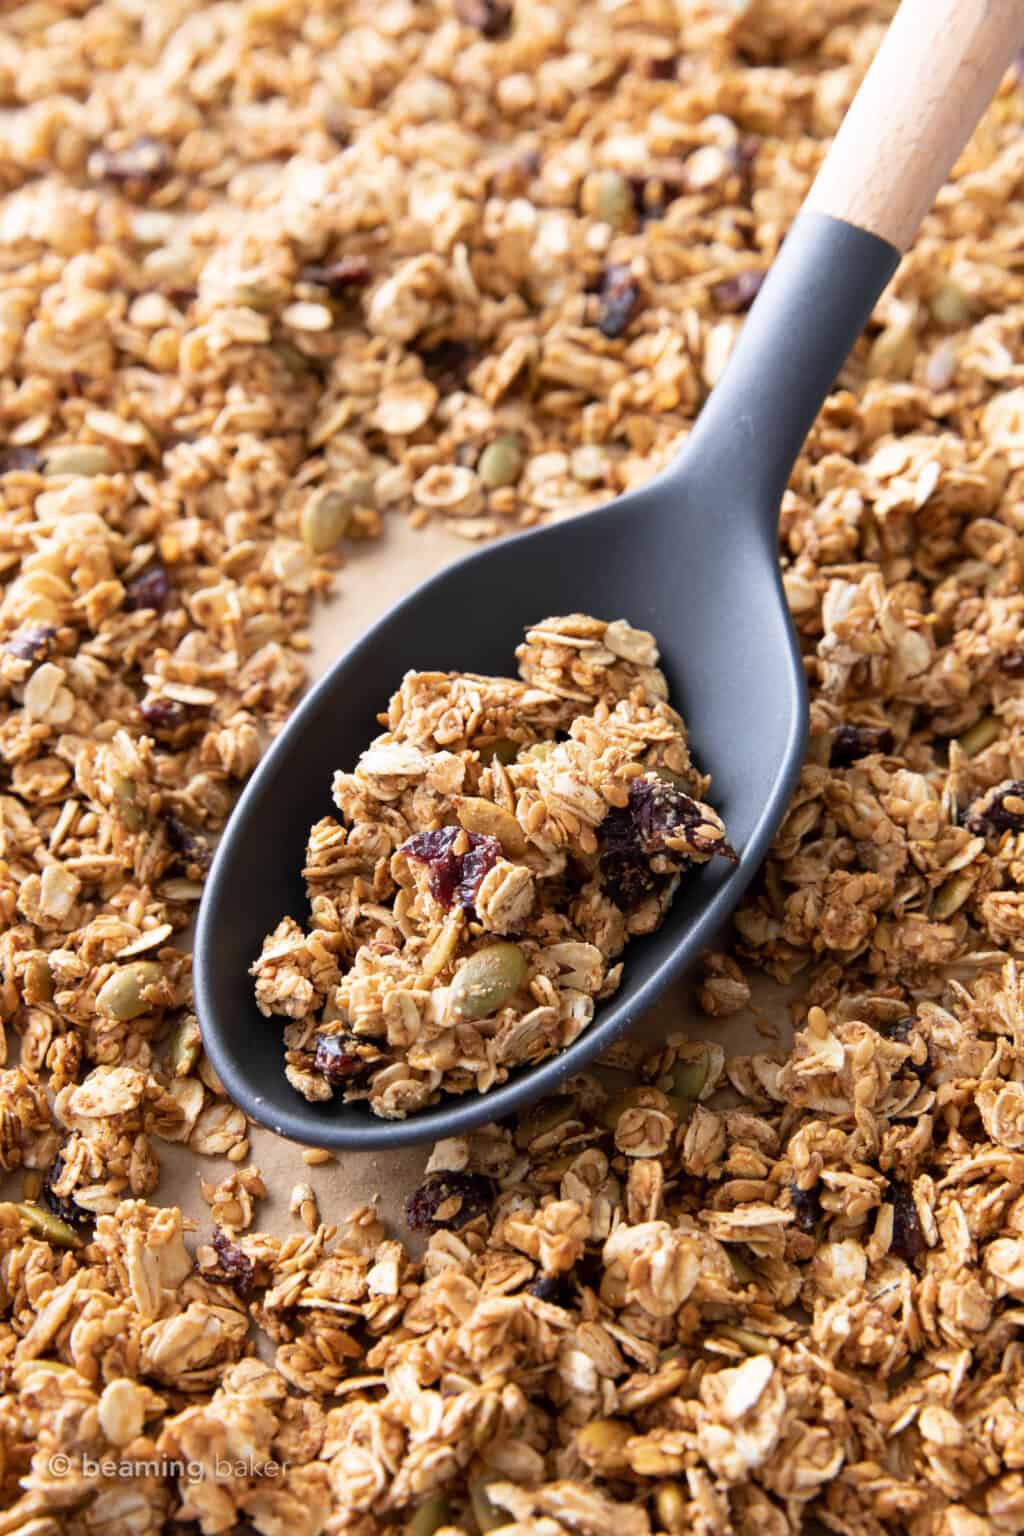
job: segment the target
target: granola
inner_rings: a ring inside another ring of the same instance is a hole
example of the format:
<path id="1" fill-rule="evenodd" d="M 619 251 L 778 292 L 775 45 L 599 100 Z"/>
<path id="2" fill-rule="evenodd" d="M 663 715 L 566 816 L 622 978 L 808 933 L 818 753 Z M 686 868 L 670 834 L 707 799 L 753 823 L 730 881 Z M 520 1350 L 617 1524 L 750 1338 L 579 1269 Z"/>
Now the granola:
<path id="1" fill-rule="evenodd" d="M 575 614 L 531 626 L 517 651 L 520 679 L 449 673 L 408 672 L 382 718 L 389 728 L 366 748 L 352 772 L 336 772 L 332 794 L 342 817 L 321 819 L 311 830 L 303 873 L 311 909 L 308 928 L 286 916 L 268 936 L 252 969 L 260 1012 L 285 1018 L 286 1078 L 309 1101 L 365 1099 L 379 1117 L 404 1118 L 449 1093 L 486 1092 L 519 1066 L 537 1063 L 576 1040 L 621 979 L 621 955 L 631 937 L 659 927 L 686 872 L 717 855 L 735 858 L 719 816 L 704 800 L 710 782 L 692 764 L 683 720 L 670 706 L 653 636 L 625 623 Z"/>
<path id="2" fill-rule="evenodd" d="M 643 480 L 671 456 L 712 384 L 892 11 L 894 0 L 309 0 L 168 1 L 36 0 L 0 6 L 0 1023 L 0 1533 L 42 1536 L 257 1530 L 263 1536 L 606 1536 L 782 1536 L 818 1525 L 841 1536 L 1009 1536 L 1024 1526 L 1024 1213 L 1022 437 L 1022 92 L 1012 72 L 887 292 L 810 435 L 784 499 L 780 552 L 813 700 L 809 761 L 762 878 L 697 984 L 712 1040 L 670 1040 L 646 1062 L 630 1051 L 523 1118 L 438 1145 L 408 1203 L 417 1236 L 401 1243 L 367 1207 L 343 1224 L 302 1186 L 287 1236 L 259 1231 L 262 1182 L 246 1125 L 205 1061 L 191 1005 L 185 935 L 230 801 L 302 685 L 310 611 L 353 546 L 407 517 L 473 540 L 593 505 Z M 754 970 L 794 985 L 795 1036 L 725 1059 L 732 1019 L 748 1020 Z M 202 1157 L 203 1228 L 159 1201 L 160 1161 Z M 568 704 L 579 678 L 538 656 L 537 688 Z"/>

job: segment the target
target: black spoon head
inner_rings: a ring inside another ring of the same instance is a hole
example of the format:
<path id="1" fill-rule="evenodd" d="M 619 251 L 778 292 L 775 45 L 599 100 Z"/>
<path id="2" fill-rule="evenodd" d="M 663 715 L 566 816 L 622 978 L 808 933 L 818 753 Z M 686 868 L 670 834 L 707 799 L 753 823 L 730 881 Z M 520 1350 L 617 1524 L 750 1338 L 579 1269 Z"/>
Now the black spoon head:
<path id="1" fill-rule="evenodd" d="M 685 456 L 680 465 L 609 507 L 487 547 L 448 567 L 395 607 L 331 668 L 300 705 L 246 788 L 222 838 L 201 903 L 195 952 L 197 1005 L 206 1050 L 228 1093 L 255 1121 L 295 1140 L 333 1149 L 394 1147 L 456 1134 L 521 1109 L 582 1069 L 627 1029 L 714 937 L 757 870 L 798 777 L 806 731 L 804 673 L 779 582 L 774 510 L 751 511 L 701 490 L 703 475 L 687 473 Z M 696 762 L 713 776 L 710 798 L 724 818 L 740 864 L 715 859 L 685 878 L 663 928 L 627 947 L 622 986 L 573 1046 L 485 1095 L 453 1097 L 402 1122 L 374 1118 L 364 1104 L 308 1104 L 284 1077 L 282 1021 L 262 1017 L 255 1005 L 249 968 L 283 913 L 303 920 L 308 912 L 300 872 L 312 822 L 334 810 L 329 791 L 334 770 L 351 767 L 379 728 L 375 719 L 406 671 L 415 668 L 515 675 L 514 651 L 526 627 L 550 616 L 577 611 L 628 622 L 656 634 L 673 701 L 686 720 Z"/>

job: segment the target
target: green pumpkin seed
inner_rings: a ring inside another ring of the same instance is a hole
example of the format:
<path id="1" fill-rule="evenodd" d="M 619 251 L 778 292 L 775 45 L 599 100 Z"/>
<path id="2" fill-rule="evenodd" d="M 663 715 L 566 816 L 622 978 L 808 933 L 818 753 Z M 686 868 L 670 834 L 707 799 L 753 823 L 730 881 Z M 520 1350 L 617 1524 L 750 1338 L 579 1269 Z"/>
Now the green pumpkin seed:
<path id="1" fill-rule="evenodd" d="M 477 472 L 484 485 L 489 489 L 495 489 L 516 483 L 521 475 L 524 458 L 519 439 L 511 434 L 505 434 L 495 439 L 483 449 L 477 465 Z"/>
<path id="2" fill-rule="evenodd" d="M 325 553 L 333 549 L 344 534 L 349 515 L 349 506 L 342 494 L 335 489 L 324 487 L 314 493 L 305 504 L 300 521 L 300 531 L 303 542 L 314 553 Z"/>
<path id="3" fill-rule="evenodd" d="M 963 289 L 951 279 L 946 279 L 928 303 L 932 316 L 937 323 L 952 329 L 967 326 L 971 320 L 971 310 L 969 300 Z"/>
<path id="4" fill-rule="evenodd" d="M 78 1247 L 81 1240 L 72 1228 L 53 1213 L 31 1202 L 23 1202 L 16 1205 L 17 1210 L 30 1232 L 59 1247 L 68 1248 Z"/>
<path id="5" fill-rule="evenodd" d="M 672 1070 L 672 1087 L 670 1091 L 673 1095 L 690 1100 L 698 1099 L 706 1084 L 710 1067 L 710 1056 L 705 1050 L 699 1054 L 678 1060 Z"/>
<path id="6" fill-rule="evenodd" d="M 492 945 L 473 954 L 457 972 L 450 989 L 451 1009 L 459 1018 L 474 1021 L 488 1017 L 510 1001 L 525 983 L 529 969 L 525 956 L 514 943 L 505 942 Z"/>
<path id="7" fill-rule="evenodd" d="M 754 1332 L 745 1328 L 722 1324 L 718 1326 L 716 1332 L 721 1336 L 738 1345 L 750 1354 L 773 1354 L 775 1347 L 774 1341 L 769 1337 Z"/>
<path id="8" fill-rule="evenodd" d="M 990 715 L 981 718 L 957 739 L 958 744 L 966 757 L 971 758 L 984 750 L 998 739 L 1002 725 L 997 717 Z"/>
<path id="9" fill-rule="evenodd" d="M 96 1001 L 98 1009 L 109 1016 L 123 1022 L 138 1017 L 146 1012 L 148 1006 L 143 997 L 143 991 L 161 980 L 162 968 L 157 962 L 141 961 L 126 966 L 113 973 L 104 984 L 97 995 Z"/>
<path id="10" fill-rule="evenodd" d="M 173 1072 L 176 1077 L 184 1076 L 194 1070 L 199 1058 L 201 1046 L 201 1037 L 198 1022 L 194 1014 L 185 1013 L 175 1027 L 170 1037 L 168 1059 Z"/>
<path id="11" fill-rule="evenodd" d="M 947 879 L 937 891 L 933 900 L 931 914 L 934 920 L 943 921 L 956 913 L 968 899 L 974 887 L 975 879 L 970 873 L 960 872 Z"/>
<path id="12" fill-rule="evenodd" d="M 574 1117 L 576 1102 L 571 1096 L 561 1095 L 545 1101 L 529 1111 L 520 1119 L 515 1132 L 514 1139 L 517 1147 L 524 1149 L 538 1138 L 549 1133 L 562 1124 Z"/>
<path id="13" fill-rule="evenodd" d="M 473 1514 L 478 1531 L 484 1536 L 487 1532 L 509 1523 L 510 1516 L 491 1502 L 487 1493 L 487 1488 L 490 1482 L 500 1480 L 482 1475 L 470 1479 L 468 1488 Z"/>
<path id="14" fill-rule="evenodd" d="M 496 738 L 488 742 L 477 744 L 476 749 L 479 755 L 479 759 L 482 764 L 489 764 L 495 761 L 507 766 L 516 760 L 520 749 L 519 744 L 507 738 Z"/>
<path id="15" fill-rule="evenodd" d="M 144 827 L 146 819 L 145 813 L 138 803 L 138 785 L 124 774 L 114 774 L 113 779 L 113 788 L 112 793 L 114 806 L 123 825 L 131 832 L 138 832 Z"/>
<path id="16" fill-rule="evenodd" d="M 665 767 L 659 766 L 653 770 L 656 776 L 663 781 L 685 792 L 687 789 L 687 782 L 683 776 Z"/>
<path id="17" fill-rule="evenodd" d="M 402 1528 L 403 1536 L 431 1536 L 448 1521 L 449 1509 L 449 1501 L 447 1495 L 440 1493 L 435 1493 L 428 1498 L 405 1523 Z"/>
<path id="18" fill-rule="evenodd" d="M 372 508 L 374 504 L 374 492 L 370 481 L 364 474 L 352 473 L 345 477 L 337 487 L 325 486 L 313 492 L 303 507 L 300 522 L 300 533 L 303 541 L 313 553 L 326 553 L 333 549 L 348 529 L 350 523 L 359 510 Z"/>
<path id="19" fill-rule="evenodd" d="M 668 1096 L 657 1088 L 639 1085 L 628 1089 L 605 1105 L 600 1114 L 600 1122 L 609 1129 L 614 1131 L 622 1114 L 631 1109 L 638 1108 L 654 1109 L 666 1114 L 673 1114 L 673 1105 Z"/>
<path id="20" fill-rule="evenodd" d="M 604 171 L 591 174 L 585 179 L 582 190 L 582 205 L 584 212 L 607 223 L 614 229 L 626 229 L 632 224 L 634 215 L 634 201 L 632 189 L 626 178 L 616 171 Z"/>

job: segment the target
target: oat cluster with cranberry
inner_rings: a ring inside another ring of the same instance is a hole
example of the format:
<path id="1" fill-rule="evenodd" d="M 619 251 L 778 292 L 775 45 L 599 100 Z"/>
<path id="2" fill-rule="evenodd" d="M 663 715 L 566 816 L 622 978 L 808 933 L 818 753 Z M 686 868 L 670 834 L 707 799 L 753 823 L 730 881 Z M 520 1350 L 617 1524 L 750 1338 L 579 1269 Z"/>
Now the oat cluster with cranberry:
<path id="1" fill-rule="evenodd" d="M 231 798 L 301 687 L 309 614 L 353 540 L 383 532 L 365 579 L 403 516 L 479 539 L 608 499 L 664 464 L 706 396 L 894 7 L 891 0 L 163 0 L 38 0 L 0 7 L 0 1012 L 0 1533 L 40 1536 L 252 1531 L 269 1536 L 798 1536 L 1010 1536 L 1024 1527 L 1024 991 L 1024 388 L 1023 93 L 1011 72 L 814 425 L 784 502 L 779 552 L 812 693 L 812 733 L 805 773 L 762 879 L 698 985 L 709 1035 L 619 1057 L 525 1119 L 441 1144 L 409 1191 L 410 1236 L 330 1199 L 331 1165 L 301 1164 L 281 1224 L 254 1161 L 261 1144 L 205 1062 L 192 1010 L 185 936 Z M 717 1036 L 748 1006 L 753 969 L 789 983 L 795 1027 L 728 1061 Z M 430 871 L 455 902 L 480 865 L 453 845 L 442 860 L 406 860 L 408 899 L 426 908 Z M 160 1165 L 202 1174 L 189 1211 L 161 1202 Z"/>
<path id="2" fill-rule="evenodd" d="M 364 752 L 352 772 L 337 772 L 332 790 L 341 818 L 324 818 L 311 829 L 303 873 L 311 910 L 306 928 L 287 915 L 267 937 L 252 970 L 260 1011 L 285 1018 L 287 1078 L 309 1101 L 366 1099 L 376 1115 L 399 1119 L 438 1101 L 442 1093 L 486 1092 L 519 1067 L 538 1063 L 576 1040 L 621 979 L 621 955 L 630 937 L 658 928 L 685 873 L 717 855 L 735 859 L 720 817 L 703 799 L 710 781 L 692 765 L 683 720 L 670 706 L 653 636 L 626 623 L 575 614 L 547 619 L 529 630 L 517 653 L 520 679 L 469 674 L 409 672 L 389 705 L 386 730 Z"/>

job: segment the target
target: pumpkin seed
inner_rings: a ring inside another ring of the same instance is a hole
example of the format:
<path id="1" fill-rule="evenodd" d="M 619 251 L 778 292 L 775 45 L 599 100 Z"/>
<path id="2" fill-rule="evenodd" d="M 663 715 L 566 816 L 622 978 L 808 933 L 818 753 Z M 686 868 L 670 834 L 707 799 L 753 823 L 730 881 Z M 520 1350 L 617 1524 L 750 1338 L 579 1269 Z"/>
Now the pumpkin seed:
<path id="1" fill-rule="evenodd" d="M 484 1536 L 487 1532 L 509 1523 L 509 1516 L 490 1501 L 486 1490 L 490 1482 L 500 1480 L 482 1475 L 470 1479 L 468 1488 L 473 1515 L 479 1532 Z"/>
<path id="2" fill-rule="evenodd" d="M 451 986 L 449 996 L 452 1011 L 460 1018 L 475 1021 L 488 1017 L 509 1002 L 525 983 L 529 969 L 525 956 L 514 943 L 502 942 L 487 947 L 470 956 L 456 974 Z"/>
<path id="3" fill-rule="evenodd" d="M 505 434 L 495 439 L 484 448 L 477 465 L 477 472 L 484 485 L 490 490 L 513 484 L 518 481 L 522 471 L 524 458 L 519 439 L 511 434 Z"/>
<path id="4" fill-rule="evenodd" d="M 185 1013 L 175 1027 L 170 1037 L 168 1060 L 175 1076 L 184 1076 L 193 1071 L 198 1061 L 201 1047 L 201 1037 L 197 1019 L 193 1014 Z"/>
<path id="5" fill-rule="evenodd" d="M 160 981 L 163 968 L 155 961 L 140 961 L 124 967 L 113 973 L 104 984 L 97 995 L 96 1002 L 100 1011 L 122 1022 L 136 1018 L 145 1013 L 148 1006 L 142 995 L 145 989 Z"/>
<path id="6" fill-rule="evenodd" d="M 971 758 L 978 754 L 996 741 L 1000 733 L 1001 725 L 997 717 L 990 715 L 981 718 L 957 739 L 958 744 L 966 757 Z"/>
<path id="7" fill-rule="evenodd" d="M 684 1099 L 693 1100 L 698 1099 L 706 1084 L 710 1067 L 710 1057 L 705 1050 L 696 1055 L 678 1060 L 671 1071 L 672 1083 L 671 1093 Z"/>
<path id="8" fill-rule="evenodd" d="M 583 183 L 581 201 L 584 212 L 608 224 L 615 229 L 625 229 L 633 223 L 634 203 L 632 190 L 626 178 L 616 171 L 603 171 L 589 174 Z"/>
<path id="9" fill-rule="evenodd" d="M 359 511 L 372 508 L 374 504 L 374 492 L 371 482 L 365 475 L 355 472 L 348 475 L 336 486 L 324 486 L 314 491 L 304 505 L 300 521 L 300 534 L 305 545 L 314 553 L 326 553 L 335 547 Z"/>
<path id="10" fill-rule="evenodd" d="M 536 1139 L 549 1133 L 574 1116 L 576 1105 L 574 1098 L 567 1095 L 561 1095 L 545 1101 L 525 1114 L 518 1123 L 514 1138 L 517 1147 L 525 1149 Z"/>
<path id="11" fill-rule="evenodd" d="M 936 892 L 932 905 L 931 915 L 934 920 L 942 921 L 952 916 L 962 907 L 969 897 L 974 887 L 974 878 L 969 872 L 959 872 L 948 878 Z"/>
<path id="12" fill-rule="evenodd" d="M 657 1088 L 644 1086 L 633 1086 L 608 1102 L 601 1111 L 600 1120 L 607 1128 L 614 1131 L 622 1114 L 631 1109 L 638 1108 L 647 1108 L 657 1110 L 664 1113 L 673 1114 L 673 1106 L 668 1096 Z"/>
<path id="13" fill-rule="evenodd" d="M 717 1333 L 728 1340 L 735 1343 L 751 1354 L 770 1354 L 774 1352 L 774 1341 L 769 1337 L 754 1332 L 748 1329 L 731 1325 L 722 1324 L 717 1328 Z"/>
<path id="14" fill-rule="evenodd" d="M 932 316 L 937 323 L 951 328 L 962 328 L 971 322 L 971 310 L 969 300 L 963 289 L 951 279 L 946 279 L 929 301 L 929 306 Z"/>
<path id="15" fill-rule="evenodd" d="M 53 1213 L 33 1203 L 25 1202 L 16 1204 L 16 1208 L 30 1232 L 62 1248 L 73 1248 L 80 1246 L 80 1239 L 71 1227 Z"/>
<path id="16" fill-rule="evenodd" d="M 477 744 L 479 759 L 482 764 L 487 764 L 496 761 L 504 765 L 508 765 L 515 761 L 520 749 L 519 744 L 507 738 L 496 738 L 485 743 Z"/>
<path id="17" fill-rule="evenodd" d="M 126 775 L 115 773 L 112 780 L 112 797 L 115 808 L 120 819 L 126 828 L 132 832 L 139 832 L 145 824 L 146 818 L 145 813 L 138 803 L 138 785 Z"/>
<path id="18" fill-rule="evenodd" d="M 449 1500 L 445 1493 L 435 1493 L 425 1500 L 402 1528 L 403 1536 L 434 1536 L 434 1532 L 447 1523 L 449 1512 Z"/>

